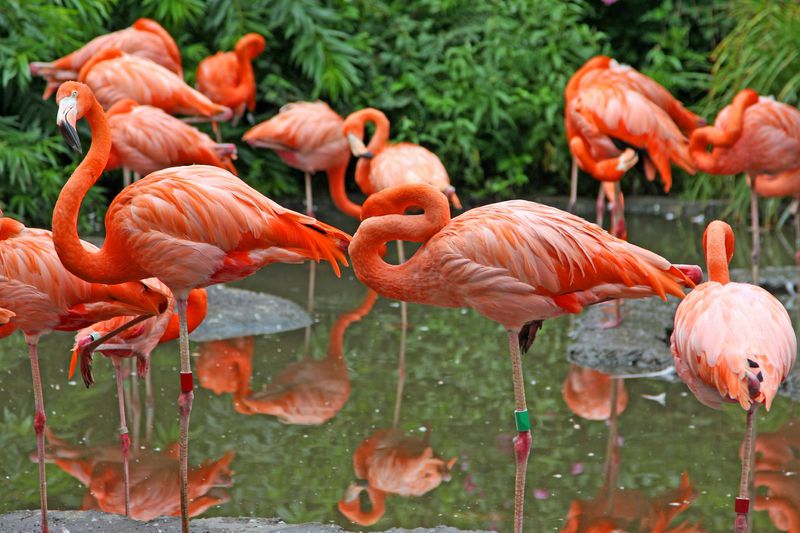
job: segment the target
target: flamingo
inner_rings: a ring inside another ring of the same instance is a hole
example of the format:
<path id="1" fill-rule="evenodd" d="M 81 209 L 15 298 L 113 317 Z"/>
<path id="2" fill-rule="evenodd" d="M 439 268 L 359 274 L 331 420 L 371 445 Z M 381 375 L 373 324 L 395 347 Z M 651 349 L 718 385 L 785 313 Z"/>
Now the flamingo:
<path id="1" fill-rule="evenodd" d="M 764 289 L 755 285 L 729 282 L 728 264 L 734 252 L 735 238 L 730 226 L 721 221 L 713 221 L 705 230 L 703 241 L 710 281 L 699 286 L 688 295 L 677 308 L 671 346 L 676 372 L 702 404 L 719 409 L 722 400 L 738 402 L 747 412 L 747 420 L 739 495 L 735 504 L 736 515 L 734 532 L 743 533 L 748 527 L 750 476 L 754 431 L 753 422 L 757 406 L 763 403 L 768 411 L 779 388 L 793 366 L 796 355 L 796 337 L 788 313 L 778 300 Z"/>
<path id="2" fill-rule="evenodd" d="M 254 147 L 272 149 L 288 166 L 304 171 L 305 178 L 306 213 L 313 217 L 313 203 L 311 175 L 319 171 L 325 171 L 328 176 L 330 192 L 335 205 L 345 213 L 358 218 L 359 206 L 349 201 L 344 193 L 344 184 L 345 174 L 350 157 L 350 153 L 345 135 L 342 131 L 343 119 L 324 102 L 298 102 L 290 103 L 282 107 L 277 115 L 252 127 L 244 135 L 242 139 Z"/>
<path id="3" fill-rule="evenodd" d="M 562 387 L 562 396 L 570 410 L 579 417 L 589 420 L 609 420 L 612 416 L 611 408 L 612 402 L 616 404 L 614 416 L 620 415 L 626 409 L 628 402 L 628 395 L 622 380 L 614 378 L 600 371 L 572 364 Z M 616 396 L 613 402 L 612 396 Z"/>
<path id="4" fill-rule="evenodd" d="M 597 56 L 591 59 L 572 76 L 565 89 L 565 125 L 573 160 L 571 193 L 568 210 L 572 210 L 575 201 L 578 165 L 600 181 L 613 182 L 615 189 L 619 189 L 618 181 L 638 160 L 638 154 L 631 148 L 620 150 L 613 140 L 618 140 L 637 148 L 645 148 L 643 155 L 646 175 L 650 180 L 654 179 L 656 171 L 660 172 L 666 192 L 671 188 L 670 158 L 692 174 L 691 161 L 686 150 L 686 140 L 680 132 L 689 132 L 705 122 L 689 111 L 664 88 L 654 81 L 627 65 L 620 64 L 606 56 Z M 624 214 L 621 208 L 621 192 L 616 190 L 614 196 L 612 234 L 624 238 Z M 604 194 L 602 188 L 598 196 L 598 224 L 601 224 L 604 207 Z M 610 88 L 618 88 L 617 93 Z"/>
<path id="5" fill-rule="evenodd" d="M 614 238 L 600 228 L 568 213 L 543 205 L 520 200 L 488 205 L 471 210 L 451 220 L 446 199 L 439 190 L 425 184 L 410 184 L 391 188 L 371 195 L 361 208 L 363 220 L 349 248 L 356 277 L 384 297 L 445 307 L 470 307 L 506 327 L 512 363 L 518 433 L 515 443 L 517 469 L 515 485 L 515 532 L 521 533 L 525 472 L 531 443 L 530 424 L 526 405 L 520 351 L 530 347 L 543 320 L 569 313 L 578 313 L 587 305 L 615 298 L 631 298 L 658 295 L 665 299 L 667 294 L 683 297 L 682 286 L 693 286 L 693 278 L 699 280 L 699 268 L 695 266 L 677 267 L 651 252 Z M 388 265 L 381 258 L 383 245 L 390 240 L 407 240 L 424 243 L 415 255 L 402 265 Z M 410 207 L 423 208 L 424 215 L 402 215 Z"/>
<path id="6" fill-rule="evenodd" d="M 363 526 L 373 525 L 384 515 L 386 507 L 385 502 L 387 494 L 395 494 L 405 497 L 419 497 L 438 487 L 442 481 L 449 481 L 451 471 L 458 458 L 446 460 L 436 455 L 429 443 L 431 432 L 427 432 L 424 439 L 405 435 L 401 430 L 394 428 L 389 429 L 378 429 L 362 442 L 353 454 L 353 464 L 356 478 L 363 480 L 351 484 L 338 504 L 339 511 L 351 521 Z M 361 509 L 360 494 L 365 490 L 371 503 L 371 508 L 368 512 Z"/>
<path id="7" fill-rule="evenodd" d="M 44 432 L 46 421 L 37 347 L 40 337 L 54 330 L 71 331 L 113 316 L 137 314 L 157 315 L 166 308 L 166 297 L 155 288 L 139 282 L 129 282 L 119 285 L 89 283 L 73 275 L 61 264 L 54 248 L 51 233 L 45 230 L 27 228 L 18 221 L 8 218 L 0 218 L 0 307 L 12 328 L 5 328 L 8 332 L 18 329 L 24 334 L 29 350 L 36 410 L 34 426 L 37 437 L 41 507 L 41 527 L 43 532 L 48 532 L 46 483 L 44 457 Z M 92 245 L 79 240 L 77 244 L 88 251 L 97 250 Z"/>
<path id="8" fill-rule="evenodd" d="M 368 314 L 377 298 L 375 291 L 369 290 L 363 302 L 355 309 L 342 314 L 337 319 L 331 330 L 326 358 L 321 360 L 307 359 L 289 365 L 262 391 L 252 392 L 246 388 L 242 391 L 240 387 L 235 400 L 236 411 L 246 414 L 265 414 L 277 416 L 280 421 L 288 424 L 309 425 L 319 425 L 333 418 L 344 406 L 350 396 L 350 381 L 343 353 L 343 344 L 345 331 L 353 322 L 358 321 Z M 244 383 L 245 387 L 249 382 L 249 375 Z"/>
<path id="9" fill-rule="evenodd" d="M 264 52 L 265 46 L 265 39 L 257 33 L 248 33 L 239 39 L 233 52 L 219 52 L 202 60 L 198 65 L 196 75 L 196 88 L 213 101 L 233 110 L 233 124 L 235 125 L 247 109 L 252 113 L 255 109 L 256 84 L 252 66 L 252 61 Z"/>
<path id="10" fill-rule="evenodd" d="M 168 310 L 156 317 L 148 318 L 137 326 L 123 331 L 97 346 L 96 350 L 111 358 L 115 369 L 120 419 L 119 433 L 123 460 L 125 489 L 125 515 L 130 517 L 129 498 L 129 477 L 128 456 L 130 441 L 126 419 L 121 364 L 123 358 L 136 358 L 137 374 L 149 380 L 150 354 L 157 344 L 178 338 L 179 328 L 177 317 L 174 313 L 174 298 L 167 287 L 155 278 L 151 278 L 145 281 L 169 296 Z M 84 350 L 84 348 L 127 323 L 132 317 L 119 316 L 82 329 L 76 334 L 69 374 L 71 380 L 79 355 L 81 362 L 81 374 L 87 387 L 94 383 L 91 370 L 92 353 Z M 207 307 L 207 298 L 205 289 L 193 289 L 189 294 L 187 305 L 188 332 L 193 331 L 205 318 Z M 148 386 L 148 405 L 152 405 L 152 389 Z"/>
<path id="11" fill-rule="evenodd" d="M 237 153 L 235 145 L 215 143 L 209 136 L 202 132 L 156 107 L 137 104 L 135 100 L 125 99 L 114 104 L 106 113 L 111 131 L 112 141 L 111 151 L 105 170 L 109 171 L 121 166 L 126 171 L 133 171 L 136 175 L 141 176 L 169 167 L 192 164 L 205 164 L 227 169 L 235 175 L 236 170 L 232 162 Z M 129 175 L 125 172 L 125 186 L 130 184 Z"/>
<path id="12" fill-rule="evenodd" d="M 800 425 L 796 418 L 792 418 L 776 432 L 760 435 L 755 441 L 755 474 L 754 481 L 755 487 L 767 490 L 765 495 L 758 494 L 755 499 L 754 509 L 767 511 L 772 522 L 777 530 L 793 533 L 800 530 L 800 481 L 794 473 L 800 469 L 800 462 L 798 458 L 800 450 Z"/>
<path id="13" fill-rule="evenodd" d="M 61 82 L 76 78 L 81 68 L 92 56 L 106 49 L 115 48 L 128 54 L 135 55 L 154 61 L 182 78 L 183 74 L 179 49 L 169 33 L 155 21 L 147 18 L 139 18 L 131 27 L 94 38 L 82 47 L 67 55 L 52 62 L 31 62 L 30 67 L 31 75 L 44 77 L 47 83 L 43 97 L 46 101 L 56 90 Z"/>
<path id="14" fill-rule="evenodd" d="M 94 55 L 81 68 L 77 79 L 90 87 L 103 107 L 107 109 L 120 100 L 132 99 L 140 104 L 150 105 L 161 108 L 169 114 L 199 116 L 204 120 L 226 121 L 231 118 L 232 112 L 229 108 L 216 104 L 184 82 L 182 78 L 157 63 L 142 57 L 126 54 L 115 48 L 107 48 Z"/>
<path id="15" fill-rule="evenodd" d="M 713 174 L 735 174 L 743 172 L 749 176 L 751 187 L 751 217 L 753 246 L 752 257 L 752 274 L 754 283 L 758 282 L 758 266 L 760 247 L 757 195 L 762 178 L 766 181 L 790 179 L 791 174 L 800 172 L 800 111 L 793 107 L 759 95 L 753 89 L 744 89 L 735 96 L 731 105 L 724 108 L 718 115 L 713 126 L 704 127 L 693 132 L 690 141 L 690 151 L 698 170 Z M 713 148 L 712 152 L 707 151 L 709 144 Z"/>
<path id="16" fill-rule="evenodd" d="M 81 245 L 77 232 L 77 221 L 81 203 L 86 193 L 99 177 L 108 160 L 111 146 L 110 130 L 103 110 L 88 86 L 78 82 L 66 82 L 58 89 L 57 100 L 59 106 L 57 122 L 68 142 L 76 149 L 80 148 L 76 125 L 85 116 L 92 131 L 91 149 L 61 190 L 53 215 L 54 243 L 59 256 L 66 268 L 83 279 L 110 282 L 156 277 L 172 291 L 176 299 L 180 323 L 181 391 L 178 402 L 180 415 L 182 531 L 188 531 L 187 473 L 188 469 L 188 426 L 193 394 L 186 316 L 187 297 L 190 289 L 243 278 L 272 262 L 301 262 L 309 259 L 330 261 L 335 273 L 340 276 L 339 262 L 347 264 L 344 251 L 350 241 L 350 235 L 314 219 L 285 209 L 257 192 L 225 170 L 203 165 L 170 168 L 155 172 L 123 189 L 108 208 L 105 227 L 106 241 L 99 251 L 90 251 Z"/>
<path id="17" fill-rule="evenodd" d="M 200 344 L 197 366 L 198 379 L 200 386 L 218 395 L 225 393 L 233 393 L 237 396 L 246 394 L 253 371 L 252 366 L 252 361 L 254 350 L 254 336 L 247 336 L 204 342 Z"/>
<path id="18" fill-rule="evenodd" d="M 89 447 L 73 445 L 48 433 L 48 459 L 88 488 L 81 504 L 81 510 L 99 510 L 107 513 L 122 514 L 125 509 L 123 501 L 123 465 L 118 445 L 102 445 Z M 172 443 L 162 451 L 134 450 L 136 465 L 131 481 L 130 517 L 142 521 L 150 521 L 162 516 L 175 516 L 180 513 L 178 462 L 178 443 Z M 229 501 L 229 495 L 220 489 L 234 485 L 230 465 L 235 456 L 234 451 L 227 451 L 219 459 L 206 461 L 188 473 L 192 481 L 191 490 L 190 516 L 196 516 L 215 506 Z"/>

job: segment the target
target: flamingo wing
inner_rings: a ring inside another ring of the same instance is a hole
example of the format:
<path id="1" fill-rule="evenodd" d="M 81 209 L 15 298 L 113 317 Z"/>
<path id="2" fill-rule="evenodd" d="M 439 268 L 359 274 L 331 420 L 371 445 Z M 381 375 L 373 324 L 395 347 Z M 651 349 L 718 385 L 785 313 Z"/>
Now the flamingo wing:
<path id="1" fill-rule="evenodd" d="M 788 313 L 776 298 L 760 287 L 748 284 L 709 282 L 696 287 L 678 307 L 671 346 L 677 373 L 689 387 L 701 403 L 718 409 L 722 398 L 730 398 L 738 401 L 747 410 L 752 402 L 748 386 L 748 377 L 761 376 L 760 392 L 754 401 L 762 403 L 769 409 L 778 388 L 793 367 L 796 351 L 796 340 Z"/>
<path id="2" fill-rule="evenodd" d="M 126 246 L 134 250 L 142 268 L 151 272 L 174 290 L 199 287 L 214 283 L 239 279 L 272 262 L 300 262 L 308 259 L 329 261 L 338 274 L 338 263 L 347 264 L 343 250 L 350 241 L 349 235 L 314 219 L 286 209 L 251 188 L 225 170 L 204 165 L 166 169 L 153 173 L 122 191 L 109 208 L 106 219 L 106 227 L 115 227 Z"/>

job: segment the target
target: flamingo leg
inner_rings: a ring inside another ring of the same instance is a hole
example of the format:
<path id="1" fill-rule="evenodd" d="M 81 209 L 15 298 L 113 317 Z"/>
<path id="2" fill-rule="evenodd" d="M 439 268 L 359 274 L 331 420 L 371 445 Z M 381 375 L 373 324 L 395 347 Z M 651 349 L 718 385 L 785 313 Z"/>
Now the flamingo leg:
<path id="1" fill-rule="evenodd" d="M 123 187 L 128 187 L 131 183 L 131 172 L 128 168 L 124 167 L 123 168 L 122 170 L 123 174 Z"/>
<path id="2" fill-rule="evenodd" d="M 136 358 L 130 358 L 130 379 L 131 399 L 133 423 L 132 436 L 132 445 L 134 450 L 138 450 L 140 444 L 139 439 L 141 424 L 141 399 L 138 381 L 138 374 L 136 366 L 137 361 Z"/>
<path id="3" fill-rule="evenodd" d="M 180 459 L 181 519 L 182 533 L 189 533 L 188 478 L 188 462 L 189 422 L 193 399 L 193 379 L 190 358 L 187 319 L 187 294 L 176 295 L 176 305 L 178 309 L 180 330 L 181 390 L 178 402 L 180 419 L 179 458 Z"/>
<path id="4" fill-rule="evenodd" d="M 518 433 L 514 440 L 516 463 L 514 507 L 514 533 L 523 533 L 523 514 L 526 470 L 531 447 L 531 439 L 530 424 L 525 396 L 520 347 L 519 330 L 508 329 L 507 333 L 512 366 L 515 401 L 515 415 L 517 422 L 517 429 Z M 535 338 L 535 331 L 539 326 L 532 325 L 532 334 Z"/>
<path id="5" fill-rule="evenodd" d="M 616 486 L 619 460 L 617 444 L 618 436 L 618 419 L 617 412 L 618 394 L 619 390 L 622 386 L 622 380 L 616 378 L 612 378 L 611 399 L 611 409 L 608 423 L 609 427 L 609 432 L 606 455 L 605 474 L 605 485 L 608 491 L 608 498 L 607 503 L 606 512 L 610 517 L 613 510 L 615 490 Z"/>
<path id="6" fill-rule="evenodd" d="M 793 216 L 793 222 L 795 238 L 795 248 L 797 251 L 800 246 L 800 199 L 796 198 L 792 202 L 790 206 Z M 796 250 L 795 257 L 797 262 L 800 263 L 800 255 Z"/>
<path id="7" fill-rule="evenodd" d="M 614 182 L 614 203 L 612 211 L 611 230 L 611 234 L 616 237 L 622 239 L 626 239 L 626 234 L 620 181 Z M 602 327 L 610 328 L 617 327 L 622 323 L 621 308 L 622 299 L 617 299 L 612 302 L 612 319 L 607 323 Z"/>
<path id="8" fill-rule="evenodd" d="M 401 327 L 403 332 L 405 332 L 407 328 L 408 324 L 407 313 L 407 304 L 404 300 L 400 302 L 401 322 Z M 404 248 L 404 244 L 402 240 L 398 240 L 397 243 L 398 260 L 398 264 L 402 264 L 406 261 L 405 256 Z"/>
<path id="9" fill-rule="evenodd" d="M 124 484 L 125 492 L 125 516 L 130 518 L 130 503 L 129 464 L 129 459 L 130 439 L 126 422 L 123 380 L 121 368 L 121 360 L 117 357 L 112 357 L 112 361 L 115 369 L 120 420 L 119 432 L 123 461 Z"/>
<path id="10" fill-rule="evenodd" d="M 41 504 L 41 533 L 49 533 L 47 518 L 47 500 L 46 485 L 44 431 L 45 433 L 46 417 L 44 404 L 37 349 L 38 341 L 38 336 L 28 338 L 26 335 L 26 339 L 29 349 L 29 353 L 32 375 L 35 403 L 35 410 L 34 427 L 37 439 L 37 452 L 39 471 L 40 492 Z"/>
<path id="11" fill-rule="evenodd" d="M 603 227 L 603 223 L 605 207 L 605 197 L 603 187 L 601 183 L 598 194 L 596 206 L 596 224 L 602 228 Z"/>
<path id="12" fill-rule="evenodd" d="M 135 172 L 133 174 L 133 180 L 134 182 L 140 180 L 141 178 L 140 174 L 139 174 Z"/>
<path id="13" fill-rule="evenodd" d="M 746 533 L 749 529 L 749 500 L 751 484 L 751 472 L 753 461 L 755 426 L 755 413 L 758 404 L 753 403 L 747 413 L 746 429 L 743 447 L 742 472 L 740 480 L 739 495 L 736 499 L 736 516 L 734 526 L 734 533 Z"/>
<path id="14" fill-rule="evenodd" d="M 313 200 L 311 179 L 311 175 L 309 172 L 305 172 L 304 176 L 305 178 L 305 191 L 306 213 L 309 216 L 314 216 L 313 205 Z"/>
<path id="15" fill-rule="evenodd" d="M 152 384 L 151 371 L 148 370 L 145 376 L 145 404 L 146 408 L 145 435 L 145 441 L 146 445 L 150 444 L 152 438 L 154 423 L 154 408 L 155 404 Z"/>
<path id="16" fill-rule="evenodd" d="M 216 140 L 217 144 L 222 142 L 221 133 L 219 127 L 218 122 L 214 120 L 211 120 L 211 123 L 212 129 L 215 135 Z"/>
<path id="17" fill-rule="evenodd" d="M 407 339 L 407 322 L 401 325 L 400 348 L 398 362 L 398 378 L 393 418 L 393 429 L 398 428 L 405 378 L 405 362 Z M 429 435 L 429 431 L 426 435 L 426 439 Z"/>
<path id="18" fill-rule="evenodd" d="M 304 357 L 307 358 L 310 356 L 310 350 L 311 330 L 313 323 L 313 315 L 315 308 L 315 287 L 317 263 L 313 261 L 309 261 L 309 275 L 307 299 L 307 312 L 312 319 L 312 324 L 310 324 L 305 328 L 304 341 Z"/>
<path id="19" fill-rule="evenodd" d="M 759 272 L 760 242 L 758 200 L 757 194 L 755 191 L 755 177 L 751 177 L 750 203 L 751 213 L 752 248 L 752 253 L 751 257 L 752 265 L 752 283 L 758 284 Z"/>
<path id="20" fill-rule="evenodd" d="M 567 207 L 567 211 L 572 212 L 575 206 L 577 198 L 578 169 L 577 159 L 574 155 L 572 159 L 571 170 L 570 193 Z"/>

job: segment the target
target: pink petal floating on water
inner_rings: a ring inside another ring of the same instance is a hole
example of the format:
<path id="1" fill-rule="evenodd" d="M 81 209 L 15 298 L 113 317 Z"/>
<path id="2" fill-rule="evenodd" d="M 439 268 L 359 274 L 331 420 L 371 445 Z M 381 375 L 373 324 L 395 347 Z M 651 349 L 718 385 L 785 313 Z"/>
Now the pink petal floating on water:
<path id="1" fill-rule="evenodd" d="M 570 473 L 575 476 L 578 475 L 582 474 L 584 471 L 584 467 L 583 463 L 577 462 L 572 465 Z"/>
<path id="2" fill-rule="evenodd" d="M 548 499 L 551 495 L 549 491 L 545 489 L 539 488 L 537 488 L 533 490 L 533 495 L 535 499 L 540 500 L 544 500 Z"/>

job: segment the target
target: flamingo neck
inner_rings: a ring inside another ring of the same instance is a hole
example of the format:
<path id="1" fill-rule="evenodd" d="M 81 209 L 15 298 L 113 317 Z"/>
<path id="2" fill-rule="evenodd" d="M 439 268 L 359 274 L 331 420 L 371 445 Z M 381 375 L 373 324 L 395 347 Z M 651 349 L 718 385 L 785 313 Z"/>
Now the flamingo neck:
<path id="1" fill-rule="evenodd" d="M 356 275 L 366 285 L 374 289 L 383 296 L 404 301 L 420 301 L 420 295 L 424 293 L 417 278 L 417 273 L 426 269 L 420 251 L 404 263 L 399 265 L 392 265 L 385 262 L 382 257 L 387 242 L 398 240 L 425 243 L 450 222 L 449 208 L 445 196 L 431 187 L 426 187 L 426 194 L 413 197 L 397 198 L 398 195 L 384 194 L 383 198 L 394 200 L 392 210 L 401 213 L 410 207 L 421 207 L 425 213 L 421 215 L 387 214 L 365 219 L 348 247 Z"/>
<path id="2" fill-rule="evenodd" d="M 585 74 L 593 70 L 610 68 L 611 58 L 604 56 L 595 56 L 584 64 L 579 70 L 575 72 L 568 82 L 565 88 L 565 99 L 569 100 L 577 94 L 581 80 Z"/>
<path id="3" fill-rule="evenodd" d="M 237 64 L 238 84 L 230 89 L 231 101 L 246 101 L 249 97 L 251 91 L 255 85 L 255 79 L 251 61 L 253 61 L 246 46 L 236 46 L 235 53 L 237 60 Z"/>
<path id="4" fill-rule="evenodd" d="M 345 188 L 345 180 L 347 164 L 327 169 L 329 190 L 333 201 L 338 209 L 348 215 L 357 219 L 361 219 L 361 206 L 350 200 L 347 196 Z M 349 151 L 348 153 L 348 162 L 349 160 Z"/>
<path id="5" fill-rule="evenodd" d="M 347 491 L 345 497 L 340 501 L 338 506 L 340 511 L 351 521 L 363 526 L 369 526 L 375 524 L 385 514 L 386 508 L 385 504 L 386 492 L 371 486 L 363 487 L 351 486 Z M 360 502 L 359 495 L 362 490 L 366 490 L 371 504 L 371 510 L 367 512 L 362 510 Z"/>
<path id="6" fill-rule="evenodd" d="M 733 236 L 732 231 L 728 225 L 715 220 L 708 227 L 704 235 L 704 246 L 709 279 L 722 284 L 726 284 L 730 282 L 729 268 L 728 264 L 733 254 Z"/>
<path id="7" fill-rule="evenodd" d="M 65 267 L 76 276 L 93 283 L 120 283 L 149 277 L 129 256 L 117 237 L 113 227 L 107 228 L 106 242 L 99 251 L 89 251 L 78 236 L 78 217 L 82 201 L 88 191 L 100 176 L 109 157 L 111 146 L 110 130 L 102 108 L 96 100 L 92 98 L 93 103 L 86 117 L 92 132 L 91 146 L 84 160 L 79 164 L 62 189 L 55 206 L 53 216 L 52 233 L 55 249 Z"/>
<path id="8" fill-rule="evenodd" d="M 331 330 L 327 354 L 328 358 L 340 360 L 343 359 L 343 345 L 344 335 L 348 327 L 354 322 L 358 321 L 368 314 L 375 302 L 377 297 L 377 293 L 369 288 L 367 294 L 361 304 L 357 308 L 343 314 L 337 319 Z"/>
<path id="9" fill-rule="evenodd" d="M 736 96 L 730 106 L 724 128 L 716 126 L 708 126 L 696 129 L 691 135 L 689 146 L 690 154 L 696 165 L 701 171 L 712 173 L 729 173 L 732 169 L 727 168 L 723 157 L 724 151 L 719 151 L 720 148 L 730 148 L 741 138 L 743 131 L 745 110 L 758 102 L 758 94 L 751 90 L 745 89 Z M 706 151 L 709 144 L 714 149 L 710 152 Z"/>

